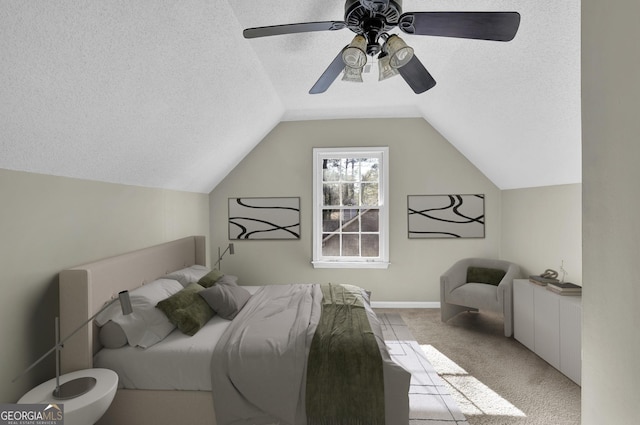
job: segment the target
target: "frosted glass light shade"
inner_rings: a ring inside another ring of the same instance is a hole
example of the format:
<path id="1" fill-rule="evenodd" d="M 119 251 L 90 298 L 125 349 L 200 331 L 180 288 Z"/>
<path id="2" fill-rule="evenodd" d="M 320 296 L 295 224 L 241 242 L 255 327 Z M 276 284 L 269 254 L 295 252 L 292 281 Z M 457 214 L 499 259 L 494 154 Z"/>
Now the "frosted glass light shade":
<path id="1" fill-rule="evenodd" d="M 413 49 L 404 42 L 399 36 L 395 35 L 391 35 L 388 39 L 386 43 L 387 51 L 389 52 L 390 62 L 390 66 L 394 68 L 400 68 L 408 63 L 412 58 L 414 53 Z"/>
<path id="2" fill-rule="evenodd" d="M 390 62 L 390 56 L 387 54 L 381 53 L 378 57 L 379 81 L 382 81 L 400 74 L 395 68 L 391 67 Z"/>
<path id="3" fill-rule="evenodd" d="M 363 68 L 367 61 L 366 53 L 365 53 L 367 44 L 366 39 L 360 35 L 356 35 L 352 41 L 342 54 L 343 61 L 347 67 L 356 68 Z"/>
<path id="4" fill-rule="evenodd" d="M 342 80 L 344 81 L 351 82 L 363 82 L 362 73 L 362 68 L 354 68 L 347 66 L 345 66 Z"/>

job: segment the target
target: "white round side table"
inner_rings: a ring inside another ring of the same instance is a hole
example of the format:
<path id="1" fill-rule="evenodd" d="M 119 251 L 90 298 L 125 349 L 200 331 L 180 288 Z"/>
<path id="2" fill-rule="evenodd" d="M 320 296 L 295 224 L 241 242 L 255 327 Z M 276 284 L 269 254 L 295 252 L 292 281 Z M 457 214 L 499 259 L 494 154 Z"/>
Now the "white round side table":
<path id="1" fill-rule="evenodd" d="M 64 425 L 82 425 L 95 424 L 104 414 L 112 402 L 116 392 L 118 383 L 118 376 L 113 370 L 96 368 L 76 371 L 60 376 L 60 384 L 81 377 L 92 377 L 96 379 L 96 385 L 86 393 L 71 399 L 62 400 L 54 398 L 52 394 L 56 386 L 56 379 L 54 378 L 39 385 L 31 390 L 17 401 L 21 404 L 62 404 L 64 408 Z"/>

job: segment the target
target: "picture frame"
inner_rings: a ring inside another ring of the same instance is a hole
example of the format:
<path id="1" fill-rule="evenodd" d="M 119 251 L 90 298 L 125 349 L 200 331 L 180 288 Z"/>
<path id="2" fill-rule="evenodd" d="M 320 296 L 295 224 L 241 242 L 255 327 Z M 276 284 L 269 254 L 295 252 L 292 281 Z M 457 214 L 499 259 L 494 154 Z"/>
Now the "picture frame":
<path id="1" fill-rule="evenodd" d="M 411 195 L 407 196 L 408 218 L 408 239 L 457 238 L 485 238 L 485 194 L 451 194 L 449 195 Z"/>
<path id="2" fill-rule="evenodd" d="M 300 239 L 300 197 L 239 197 L 228 199 L 228 231 L 230 240 L 292 240 Z"/>

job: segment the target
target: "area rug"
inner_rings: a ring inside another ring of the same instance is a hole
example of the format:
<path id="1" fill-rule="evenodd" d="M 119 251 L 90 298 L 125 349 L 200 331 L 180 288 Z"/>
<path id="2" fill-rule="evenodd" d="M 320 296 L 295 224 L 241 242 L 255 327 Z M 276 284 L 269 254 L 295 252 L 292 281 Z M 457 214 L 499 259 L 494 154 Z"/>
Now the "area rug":
<path id="1" fill-rule="evenodd" d="M 413 336 L 399 314 L 393 313 L 383 313 L 378 315 L 382 325 L 383 335 L 392 359 L 412 374 L 409 393 L 410 407 L 410 425 L 469 425 L 464 415 L 445 384 L 425 355 L 423 350 Z"/>

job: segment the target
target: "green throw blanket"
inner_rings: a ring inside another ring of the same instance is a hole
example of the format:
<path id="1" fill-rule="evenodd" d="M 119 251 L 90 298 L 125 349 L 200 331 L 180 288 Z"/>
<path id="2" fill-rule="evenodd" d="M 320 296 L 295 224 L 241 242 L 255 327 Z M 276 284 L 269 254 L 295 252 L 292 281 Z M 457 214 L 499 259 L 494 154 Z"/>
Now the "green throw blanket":
<path id="1" fill-rule="evenodd" d="M 368 319 L 361 289 L 347 285 L 323 284 L 321 287 L 323 294 L 322 315 L 311 344 L 308 362 L 306 393 L 307 425 L 385 425 L 384 394 L 384 383 L 382 359 L 377 342 Z"/>

